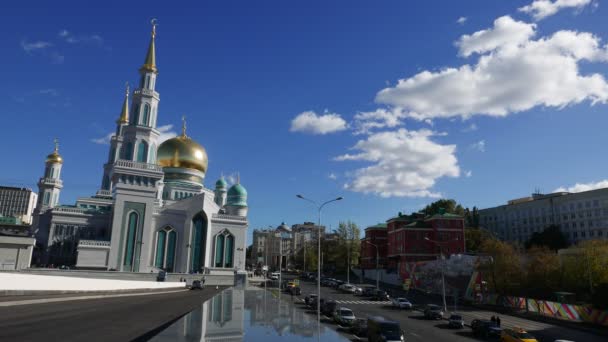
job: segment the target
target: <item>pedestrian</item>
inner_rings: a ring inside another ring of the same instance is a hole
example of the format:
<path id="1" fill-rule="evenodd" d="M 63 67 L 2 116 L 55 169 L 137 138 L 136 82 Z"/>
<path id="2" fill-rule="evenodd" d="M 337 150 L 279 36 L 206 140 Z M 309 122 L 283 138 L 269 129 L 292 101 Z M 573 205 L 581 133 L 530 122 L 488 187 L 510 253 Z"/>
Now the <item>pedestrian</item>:
<path id="1" fill-rule="evenodd" d="M 496 318 L 496 323 L 499 328 L 501 325 L 501 321 L 499 317 L 497 315 Z"/>
<path id="2" fill-rule="evenodd" d="M 203 276 L 201 281 L 202 281 L 203 286 L 205 283 L 205 276 Z"/>

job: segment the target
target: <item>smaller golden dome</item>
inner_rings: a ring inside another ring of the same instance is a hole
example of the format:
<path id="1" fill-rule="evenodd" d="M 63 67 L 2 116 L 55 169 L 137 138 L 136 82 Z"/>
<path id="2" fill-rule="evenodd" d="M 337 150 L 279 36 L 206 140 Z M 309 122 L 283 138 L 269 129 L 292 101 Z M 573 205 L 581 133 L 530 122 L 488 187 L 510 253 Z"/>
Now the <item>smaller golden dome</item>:
<path id="1" fill-rule="evenodd" d="M 206 173 L 208 165 L 208 159 L 206 151 L 203 147 L 193 140 L 183 134 L 183 135 L 170 139 L 164 142 L 159 146 L 157 154 L 157 163 L 163 167 L 185 168 L 194 169 Z"/>
<path id="2" fill-rule="evenodd" d="M 55 151 L 47 156 L 46 161 L 48 163 L 57 163 L 62 164 L 63 162 L 63 160 L 61 156 Z"/>
<path id="3" fill-rule="evenodd" d="M 47 163 L 57 163 L 62 164 L 63 162 L 63 160 L 61 156 L 59 155 L 58 150 L 59 144 L 58 139 L 55 138 L 54 141 L 55 146 L 54 150 L 51 154 L 47 155 L 46 162 Z"/>

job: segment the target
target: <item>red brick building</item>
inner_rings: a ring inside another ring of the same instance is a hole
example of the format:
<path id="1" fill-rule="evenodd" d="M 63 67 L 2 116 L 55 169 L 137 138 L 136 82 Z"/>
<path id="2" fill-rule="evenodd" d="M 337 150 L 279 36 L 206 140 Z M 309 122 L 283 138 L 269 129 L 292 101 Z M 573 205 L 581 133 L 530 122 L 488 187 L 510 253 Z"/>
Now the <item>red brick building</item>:
<path id="1" fill-rule="evenodd" d="M 387 220 L 387 263 L 385 268 L 395 270 L 404 278 L 408 277 L 408 263 L 437 259 L 440 252 L 445 255 L 465 253 L 464 224 L 464 217 L 457 215 L 445 213 L 441 213 L 425 217 L 421 214 L 404 215 L 400 213 L 399 215 Z"/>
<path id="2" fill-rule="evenodd" d="M 388 248 L 387 239 L 387 224 L 376 224 L 378 225 L 371 226 L 365 229 L 365 237 L 361 241 L 360 264 L 362 269 L 376 269 L 376 263 L 377 253 L 375 245 L 378 247 L 378 263 L 380 268 L 384 268 L 387 263 L 387 252 Z"/>

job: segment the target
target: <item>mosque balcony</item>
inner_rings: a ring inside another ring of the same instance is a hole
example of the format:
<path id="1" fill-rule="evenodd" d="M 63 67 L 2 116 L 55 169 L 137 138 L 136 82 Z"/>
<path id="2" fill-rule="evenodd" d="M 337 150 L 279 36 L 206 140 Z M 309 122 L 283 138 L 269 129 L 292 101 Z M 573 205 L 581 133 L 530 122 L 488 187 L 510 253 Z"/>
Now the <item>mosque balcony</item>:
<path id="1" fill-rule="evenodd" d="M 96 197 L 111 198 L 112 198 L 112 192 L 109 190 L 98 190 L 96 193 Z"/>
<path id="2" fill-rule="evenodd" d="M 138 89 L 134 91 L 134 95 L 137 96 L 137 95 L 142 96 L 150 96 L 156 98 L 157 100 L 161 99 L 159 97 L 159 93 L 153 90 L 147 89 Z"/>
<path id="3" fill-rule="evenodd" d="M 226 221 L 230 221 L 247 222 L 247 218 L 242 216 L 229 215 L 225 214 L 212 214 L 212 219 L 218 221 L 216 220 Z"/>
<path id="4" fill-rule="evenodd" d="M 66 207 L 58 206 L 60 207 L 56 207 L 52 208 L 52 212 L 54 213 L 58 213 L 73 214 L 80 215 L 101 214 L 109 214 L 109 212 L 107 211 L 101 211 L 96 209 L 86 208 L 70 207 Z"/>
<path id="5" fill-rule="evenodd" d="M 61 188 L 63 185 L 63 183 L 61 179 L 57 179 L 42 177 L 44 178 L 40 178 L 39 183 L 41 185 L 49 185 Z"/>
<path id="6" fill-rule="evenodd" d="M 156 164 L 147 163 L 141 162 L 137 162 L 128 160 L 124 160 L 120 159 L 122 160 L 118 160 L 114 163 L 114 167 L 117 168 L 133 169 L 150 171 L 153 172 L 158 172 L 162 173 L 162 167 Z"/>
<path id="7" fill-rule="evenodd" d="M 79 240 L 78 247 L 82 247 L 101 248 L 110 248 L 110 241 L 102 240 Z"/>

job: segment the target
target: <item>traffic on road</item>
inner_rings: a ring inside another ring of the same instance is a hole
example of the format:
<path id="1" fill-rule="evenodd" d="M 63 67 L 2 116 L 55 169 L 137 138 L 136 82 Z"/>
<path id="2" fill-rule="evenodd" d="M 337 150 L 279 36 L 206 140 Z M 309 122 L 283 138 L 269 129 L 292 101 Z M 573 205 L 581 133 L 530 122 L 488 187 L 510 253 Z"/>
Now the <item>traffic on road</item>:
<path id="1" fill-rule="evenodd" d="M 283 273 L 280 287 L 284 296 L 312 315 L 316 315 L 319 304 L 322 323 L 329 323 L 334 325 L 337 331 L 350 340 L 389 341 L 459 341 L 484 340 L 532 342 L 539 341 L 604 341 L 604 337 L 573 329 L 506 315 L 501 318 L 497 313 L 473 308 L 463 307 L 457 312 L 453 306 L 447 310 L 417 293 L 412 299 L 402 295 L 391 297 L 387 289 L 377 288 L 373 285 L 350 283 L 343 280 L 326 277 L 321 278 L 321 297 L 318 301 L 316 278 L 312 275 L 303 274 L 297 275 Z"/>

